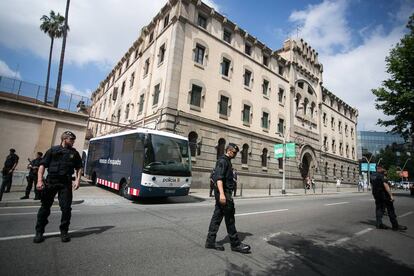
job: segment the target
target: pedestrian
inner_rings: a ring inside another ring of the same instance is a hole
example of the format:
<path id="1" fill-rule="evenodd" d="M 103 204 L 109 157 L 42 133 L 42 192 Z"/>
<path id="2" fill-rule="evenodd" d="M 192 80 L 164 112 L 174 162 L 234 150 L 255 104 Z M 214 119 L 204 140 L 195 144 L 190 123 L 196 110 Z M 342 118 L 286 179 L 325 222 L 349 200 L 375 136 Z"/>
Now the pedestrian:
<path id="1" fill-rule="evenodd" d="M 341 191 L 340 190 L 341 185 L 341 181 L 340 178 L 337 178 L 336 183 L 337 192 Z"/>
<path id="2" fill-rule="evenodd" d="M 314 194 L 316 191 L 316 185 L 315 180 L 312 176 L 311 180 L 311 184 Z"/>
<path id="3" fill-rule="evenodd" d="M 76 191 L 79 187 L 82 168 L 82 160 L 77 150 L 73 146 L 76 138 L 75 134 L 70 131 L 65 131 L 61 136 L 61 144 L 53 147 L 48 150 L 40 162 L 37 184 L 37 189 L 41 191 L 41 206 L 38 212 L 36 227 L 36 234 L 33 243 L 40 243 L 44 241 L 43 233 L 48 222 L 48 217 L 50 214 L 50 209 L 54 201 L 56 194 L 58 194 L 59 204 L 62 212 L 60 228 L 61 238 L 61 242 L 70 242 L 70 237 L 68 232 L 71 216 L 72 192 L 72 188 Z M 46 168 L 48 168 L 48 174 L 45 183 L 43 183 L 43 176 Z M 76 169 L 75 179 L 72 183 L 72 176 Z"/>
<path id="4" fill-rule="evenodd" d="M 375 200 L 376 212 L 376 229 L 388 229 L 389 227 L 382 223 L 382 218 L 386 209 L 388 213 L 388 216 L 392 225 L 392 230 L 397 231 L 402 231 L 407 230 L 406 226 L 399 225 L 393 204 L 394 200 L 389 184 L 385 181 L 384 176 L 384 170 L 381 165 L 377 165 L 377 171 L 371 175 L 370 180 L 372 189 L 372 193 Z"/>
<path id="5" fill-rule="evenodd" d="M 39 195 L 39 191 L 36 188 L 38 172 L 40 162 L 42 158 L 43 154 L 42 152 L 37 152 L 36 157 L 35 159 L 31 160 L 28 166 L 29 171 L 29 175 L 27 177 L 27 186 L 25 191 L 25 195 L 19 199 L 28 199 L 29 197 L 30 192 L 33 186 L 34 186 L 34 193 L 35 195 L 34 200 L 38 200 L 40 199 Z"/>
<path id="6" fill-rule="evenodd" d="M 9 150 L 9 154 L 6 158 L 2 171 L 3 180 L 0 189 L 0 202 L 4 193 L 9 193 L 11 188 L 12 183 L 13 173 L 17 165 L 19 160 L 19 156 L 16 153 L 16 151 L 13 147 Z"/>
<path id="7" fill-rule="evenodd" d="M 226 153 L 217 160 L 215 168 L 215 186 L 214 193 L 216 202 L 214 212 L 212 216 L 208 231 L 205 247 L 222 251 L 225 249 L 222 245 L 216 243 L 216 236 L 223 218 L 224 217 L 228 235 L 230 239 L 231 246 L 231 250 L 242 253 L 250 253 L 250 246 L 241 242 L 235 226 L 235 207 L 232 192 L 234 188 L 232 164 L 231 163 L 231 159 L 235 158 L 239 150 L 238 146 L 230 142 L 226 148 Z"/>

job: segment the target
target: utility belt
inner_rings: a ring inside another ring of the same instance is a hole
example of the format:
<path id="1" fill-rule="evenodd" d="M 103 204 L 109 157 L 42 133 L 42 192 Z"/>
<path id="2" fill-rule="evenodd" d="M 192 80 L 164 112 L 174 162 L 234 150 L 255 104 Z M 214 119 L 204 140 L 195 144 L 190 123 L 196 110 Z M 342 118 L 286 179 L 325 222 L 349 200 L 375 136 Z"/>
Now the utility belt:
<path id="1" fill-rule="evenodd" d="M 48 185 L 65 184 L 71 184 L 72 178 L 72 176 L 68 175 L 62 175 L 64 176 L 58 175 L 48 175 L 46 179 L 46 181 Z"/>

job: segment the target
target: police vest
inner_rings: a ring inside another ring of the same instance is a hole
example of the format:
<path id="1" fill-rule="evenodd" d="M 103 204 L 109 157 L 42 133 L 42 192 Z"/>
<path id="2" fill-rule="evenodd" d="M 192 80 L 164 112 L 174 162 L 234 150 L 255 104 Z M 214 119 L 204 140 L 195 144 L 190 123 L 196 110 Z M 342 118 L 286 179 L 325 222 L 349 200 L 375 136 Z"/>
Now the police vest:
<path id="1" fill-rule="evenodd" d="M 76 159 L 76 150 L 73 148 L 66 148 L 59 146 L 55 146 L 51 148 L 51 159 L 50 163 L 48 167 L 48 176 L 53 177 L 71 176 L 74 172 L 74 170 Z"/>

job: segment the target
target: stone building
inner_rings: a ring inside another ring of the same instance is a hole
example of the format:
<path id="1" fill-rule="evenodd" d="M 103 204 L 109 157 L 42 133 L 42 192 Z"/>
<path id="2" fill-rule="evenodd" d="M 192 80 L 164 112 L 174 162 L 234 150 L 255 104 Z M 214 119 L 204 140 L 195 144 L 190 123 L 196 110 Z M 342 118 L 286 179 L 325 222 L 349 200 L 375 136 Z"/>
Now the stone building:
<path id="1" fill-rule="evenodd" d="M 343 178 L 342 183 L 354 184 L 357 180 L 356 137 L 357 110 L 346 104 L 323 86 L 323 66 L 318 60 L 318 53 L 302 40 L 288 39 L 280 50 L 271 50 L 256 38 L 201 1 L 189 0 L 170 0 L 141 32 L 138 38 L 92 95 L 91 128 L 93 135 L 98 136 L 133 127 L 149 127 L 176 133 L 188 137 L 191 143 L 193 170 L 193 187 L 207 187 L 209 173 L 219 155 L 223 154 L 225 145 L 229 142 L 238 143 L 241 151 L 233 163 L 239 173 L 240 181 L 245 187 L 264 188 L 270 184 L 277 189 L 282 186 L 283 160 L 274 158 L 274 145 L 287 141 L 296 143 L 296 158 L 287 159 L 285 165 L 286 187 L 302 187 L 305 176 L 315 177 L 316 182 L 333 183 L 336 178 Z"/>

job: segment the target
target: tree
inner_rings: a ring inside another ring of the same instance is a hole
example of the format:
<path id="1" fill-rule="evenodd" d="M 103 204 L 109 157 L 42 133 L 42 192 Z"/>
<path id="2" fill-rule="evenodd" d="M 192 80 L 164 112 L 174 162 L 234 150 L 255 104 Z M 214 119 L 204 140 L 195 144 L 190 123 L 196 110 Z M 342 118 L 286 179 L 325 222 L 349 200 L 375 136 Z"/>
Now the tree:
<path id="1" fill-rule="evenodd" d="M 56 92 L 54 102 L 54 107 L 58 107 L 58 104 L 61 91 L 61 84 L 63 69 L 64 57 L 65 53 L 66 43 L 67 32 L 69 31 L 68 22 L 68 14 L 69 10 L 70 0 L 67 0 L 66 7 L 65 16 L 65 20 L 63 30 L 63 38 L 61 54 L 59 66 L 58 78 L 57 83 Z"/>
<path id="2" fill-rule="evenodd" d="M 414 14 L 410 16 L 407 26 L 409 31 L 391 51 L 389 55 L 386 59 L 387 73 L 390 73 L 390 78 L 384 81 L 382 87 L 371 90 L 376 97 L 376 108 L 383 110 L 385 115 L 391 116 L 391 119 L 387 120 L 378 119 L 378 124 L 384 126 L 393 126 L 391 132 L 400 134 L 407 140 L 411 139 L 411 146 L 414 140 Z"/>
<path id="3" fill-rule="evenodd" d="M 55 13 L 52 9 L 50 12 L 50 16 L 44 15 L 40 18 L 42 22 L 39 28 L 51 38 L 51 40 L 49 58 L 47 76 L 44 102 L 47 103 L 48 92 L 49 86 L 50 71 L 52 55 L 54 40 L 55 38 L 59 38 L 63 36 L 64 17 L 59 14 L 60 13 L 55 14 Z"/>

